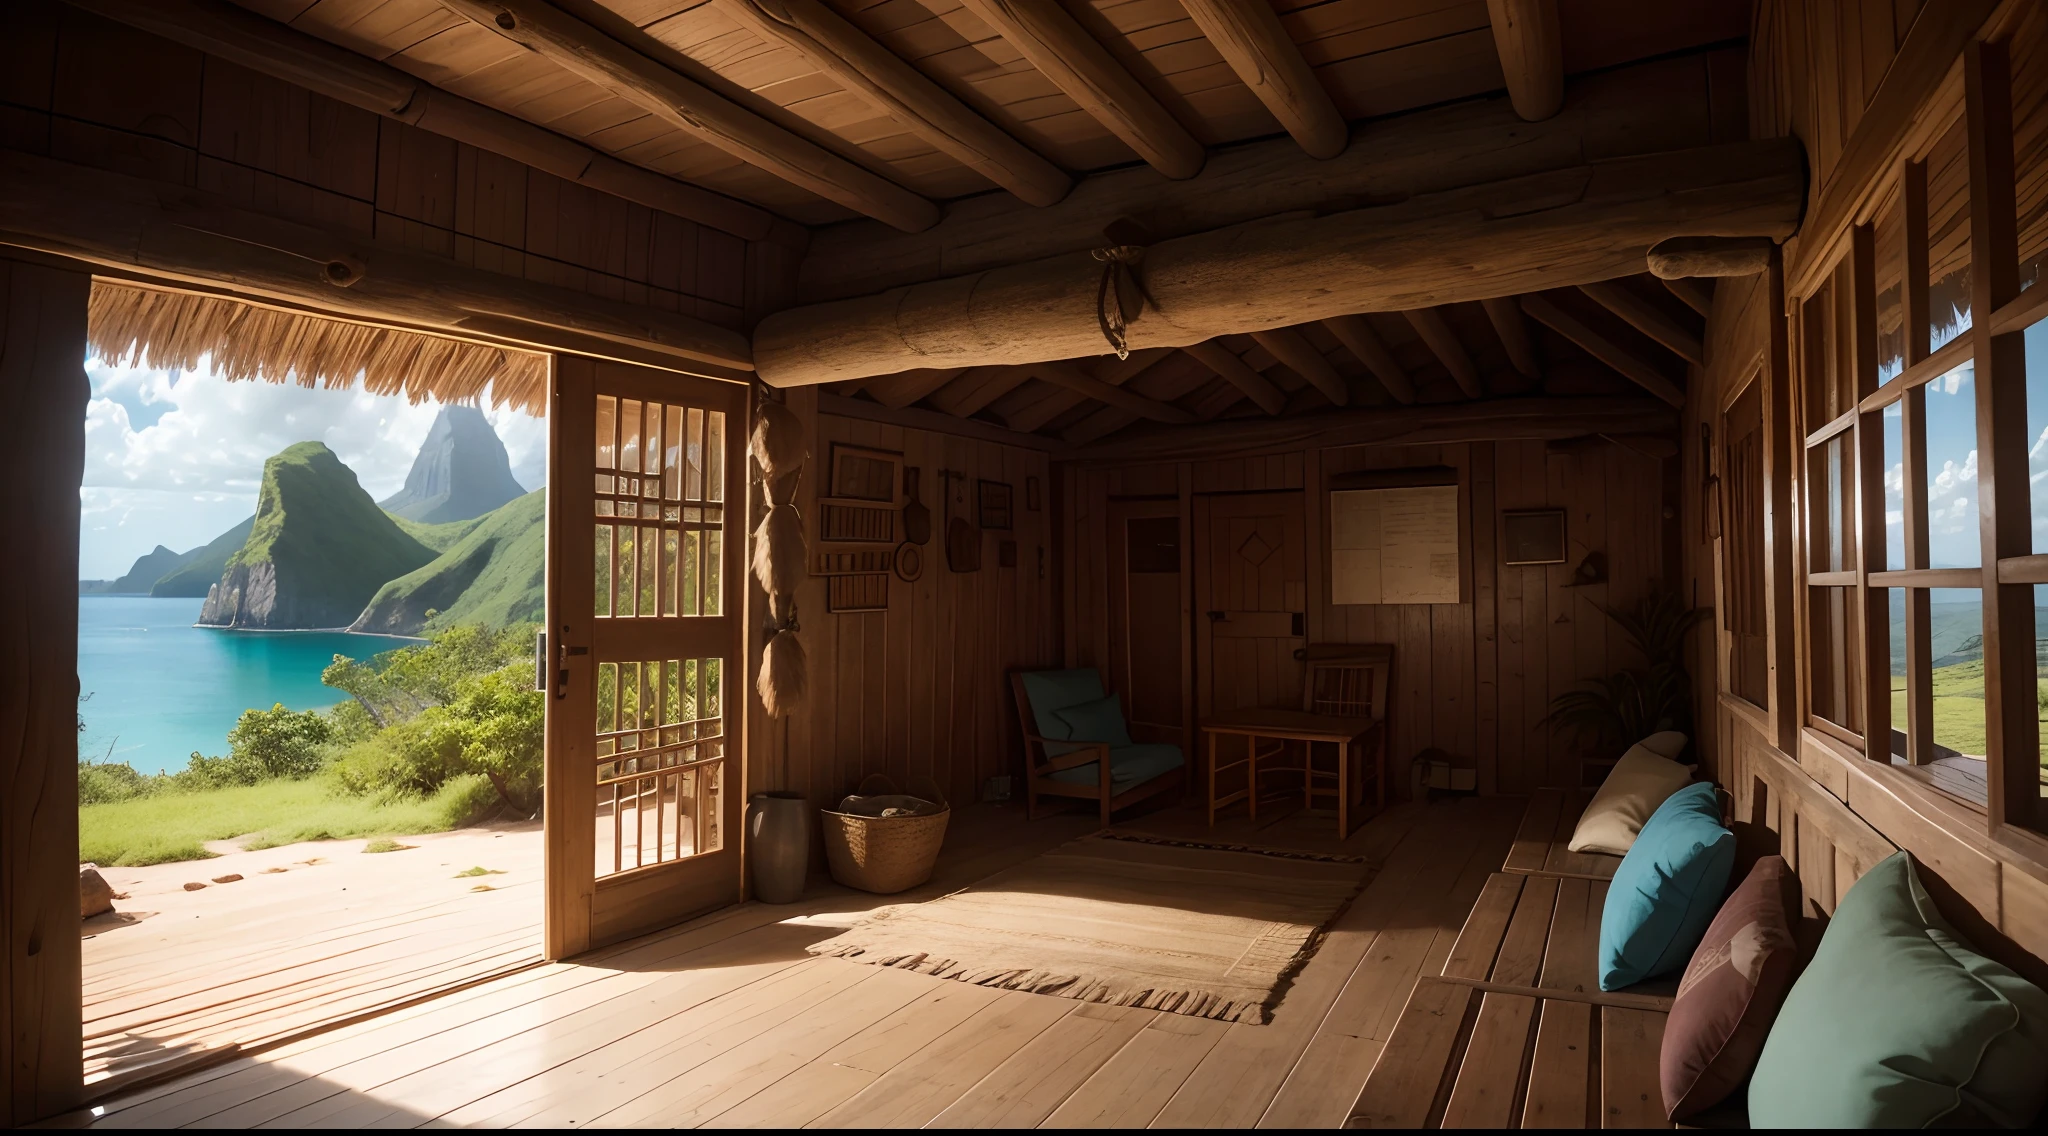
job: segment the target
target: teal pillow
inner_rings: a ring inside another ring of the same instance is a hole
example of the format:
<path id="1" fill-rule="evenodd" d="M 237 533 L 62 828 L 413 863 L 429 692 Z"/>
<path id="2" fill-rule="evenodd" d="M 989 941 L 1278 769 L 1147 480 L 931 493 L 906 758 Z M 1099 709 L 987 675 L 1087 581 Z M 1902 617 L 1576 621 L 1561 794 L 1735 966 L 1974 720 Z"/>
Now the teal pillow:
<path id="1" fill-rule="evenodd" d="M 1908 854 L 1900 851 L 1872 868 L 1843 897 L 1809 966 L 1793 986 L 1765 1042 L 1748 1093 L 1749 1116 L 1754 1127 L 2020 1127 L 2030 1124 L 2048 1101 L 2048 995 L 2009 969 L 1980 955 L 1936 912 Z"/>
<path id="2" fill-rule="evenodd" d="M 1700 781 L 1677 791 L 1663 802 L 1644 825 L 1609 884 L 1601 921 L 1599 948 L 1599 986 L 1610 991 L 1686 967 L 1722 903 L 1735 859 L 1735 838 L 1721 823 L 1713 784 Z"/>
<path id="3" fill-rule="evenodd" d="M 1055 715 L 1067 728 L 1065 739 L 1078 742 L 1107 742 L 1114 748 L 1128 747 L 1133 744 L 1128 732 L 1118 696 L 1112 694 L 1094 701 L 1082 703 L 1056 711 Z"/>
<path id="4" fill-rule="evenodd" d="M 1024 673 L 1021 678 L 1031 709 L 1037 736 L 1051 740 L 1044 746 L 1048 756 L 1060 756 L 1074 752 L 1083 747 L 1060 743 L 1070 737 L 1069 727 L 1057 716 L 1059 711 L 1072 706 L 1102 699 L 1104 694 L 1099 674 L 1093 667 Z"/>

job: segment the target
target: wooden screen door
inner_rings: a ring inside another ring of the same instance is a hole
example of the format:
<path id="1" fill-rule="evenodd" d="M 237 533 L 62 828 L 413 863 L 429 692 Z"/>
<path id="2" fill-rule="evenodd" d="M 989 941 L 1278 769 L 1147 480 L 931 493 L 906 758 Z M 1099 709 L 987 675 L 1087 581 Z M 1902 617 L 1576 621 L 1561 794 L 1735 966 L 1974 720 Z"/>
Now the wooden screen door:
<path id="1" fill-rule="evenodd" d="M 1299 491 L 1202 495 L 1195 498 L 1197 592 L 1198 702 L 1202 716 L 1247 707 L 1300 707 L 1304 669 L 1293 653 L 1306 645 L 1306 587 L 1303 498 Z"/>
<path id="2" fill-rule="evenodd" d="M 1109 603 L 1109 688 L 1122 696 L 1132 737 L 1138 742 L 1176 744 L 1188 753 L 1194 750 L 1186 693 L 1190 627 L 1179 499 L 1159 500 L 1111 500 L 1108 511 Z"/>
<path id="3" fill-rule="evenodd" d="M 743 554 L 745 386 L 612 362 L 562 355 L 553 396 L 548 524 L 547 650 L 552 671 L 546 730 L 546 954 L 559 959 L 741 898 L 739 728 L 744 719 Z"/>

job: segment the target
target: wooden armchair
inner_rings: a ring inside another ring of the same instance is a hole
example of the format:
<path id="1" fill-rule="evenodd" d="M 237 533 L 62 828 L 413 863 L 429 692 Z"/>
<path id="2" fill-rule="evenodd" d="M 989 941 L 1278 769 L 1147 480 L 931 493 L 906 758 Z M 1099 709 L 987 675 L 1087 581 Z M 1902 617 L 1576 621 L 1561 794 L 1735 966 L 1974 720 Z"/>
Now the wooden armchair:
<path id="1" fill-rule="evenodd" d="M 1120 709 L 1107 704 L 1099 673 L 1092 668 L 1049 671 L 1009 671 L 1025 745 L 1027 816 L 1035 820 L 1041 795 L 1098 801 L 1102 824 L 1109 824 L 1113 811 L 1181 786 L 1185 773 L 1185 758 L 1178 746 L 1132 743 Z"/>

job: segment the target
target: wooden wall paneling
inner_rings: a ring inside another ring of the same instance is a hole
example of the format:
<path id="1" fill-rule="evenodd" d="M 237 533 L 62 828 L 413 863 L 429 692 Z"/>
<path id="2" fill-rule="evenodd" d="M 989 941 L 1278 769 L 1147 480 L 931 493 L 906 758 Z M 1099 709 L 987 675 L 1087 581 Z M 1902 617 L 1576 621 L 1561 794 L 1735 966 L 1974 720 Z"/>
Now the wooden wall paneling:
<path id="1" fill-rule="evenodd" d="M 1469 523 L 1471 536 L 1473 595 L 1472 617 L 1474 681 L 1473 724 L 1475 739 L 1473 748 L 1479 791 L 1486 796 L 1500 791 L 1498 725 L 1501 693 L 1498 684 L 1498 567 L 1495 493 L 1497 444 L 1484 441 L 1471 446 L 1471 495 Z"/>
<path id="2" fill-rule="evenodd" d="M 1606 535 L 1588 532 L 1585 518 L 1570 498 L 1577 456 L 1545 452 L 1539 458 L 1543 480 L 1549 486 L 1551 503 L 1564 503 L 1567 510 L 1567 562 L 1545 567 L 1546 606 L 1551 618 L 1547 636 L 1547 686 L 1545 704 L 1574 686 L 1579 657 L 1577 627 L 1586 615 L 1598 615 L 1582 604 L 1576 590 L 1565 587 L 1579 558 Z M 1542 785 L 1576 785 L 1580 779 L 1575 769 L 1567 769 L 1563 753 L 1570 741 L 1554 735 L 1546 741 L 1542 766 Z"/>
<path id="3" fill-rule="evenodd" d="M 89 275 L 0 258 L 0 418 L 7 432 L 5 471 L 11 489 L 0 506 L 0 524 L 16 534 L 35 533 L 9 559 L 4 611 L 6 681 L 0 689 L 0 849 L 0 940 L 6 952 L 0 975 L 0 1070 L 4 1070 L 7 1125 L 18 1127 L 75 1106 L 81 1094 L 81 958 L 75 873 L 78 830 L 76 781 L 78 496 L 85 460 L 84 425 L 89 389 L 83 362 Z"/>
<path id="4" fill-rule="evenodd" d="M 1529 734 L 1524 708 L 1530 698 L 1538 696 L 1543 688 L 1539 679 L 1532 687 L 1527 670 L 1528 642 L 1537 631 L 1526 624 L 1525 584 L 1532 570 L 1525 567 L 1498 566 L 1495 577 L 1496 583 L 1498 693 L 1500 706 L 1497 723 L 1496 787 L 1503 794 L 1520 794 L 1532 787 L 1527 775 L 1525 756 Z M 1495 514 L 1484 519 L 1488 526 L 1498 532 L 1498 511 L 1520 506 L 1524 490 L 1521 459 L 1526 446 L 1515 443 L 1495 443 Z"/>

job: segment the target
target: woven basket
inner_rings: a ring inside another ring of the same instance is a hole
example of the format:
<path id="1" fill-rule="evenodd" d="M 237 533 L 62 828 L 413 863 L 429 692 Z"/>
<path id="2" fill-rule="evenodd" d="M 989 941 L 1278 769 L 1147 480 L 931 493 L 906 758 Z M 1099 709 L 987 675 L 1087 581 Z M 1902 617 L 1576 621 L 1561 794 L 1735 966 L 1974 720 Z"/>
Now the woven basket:
<path id="1" fill-rule="evenodd" d="M 929 799 L 942 806 L 936 814 L 887 818 L 862 816 L 825 809 L 821 810 L 823 840 L 832 876 L 844 885 L 879 894 L 892 894 L 919 885 L 931 877 L 950 816 L 950 806 L 928 778 Z M 876 773 L 861 781 L 859 794 L 868 796 L 871 783 L 886 786 L 880 792 L 895 793 L 895 785 L 887 778 Z"/>

